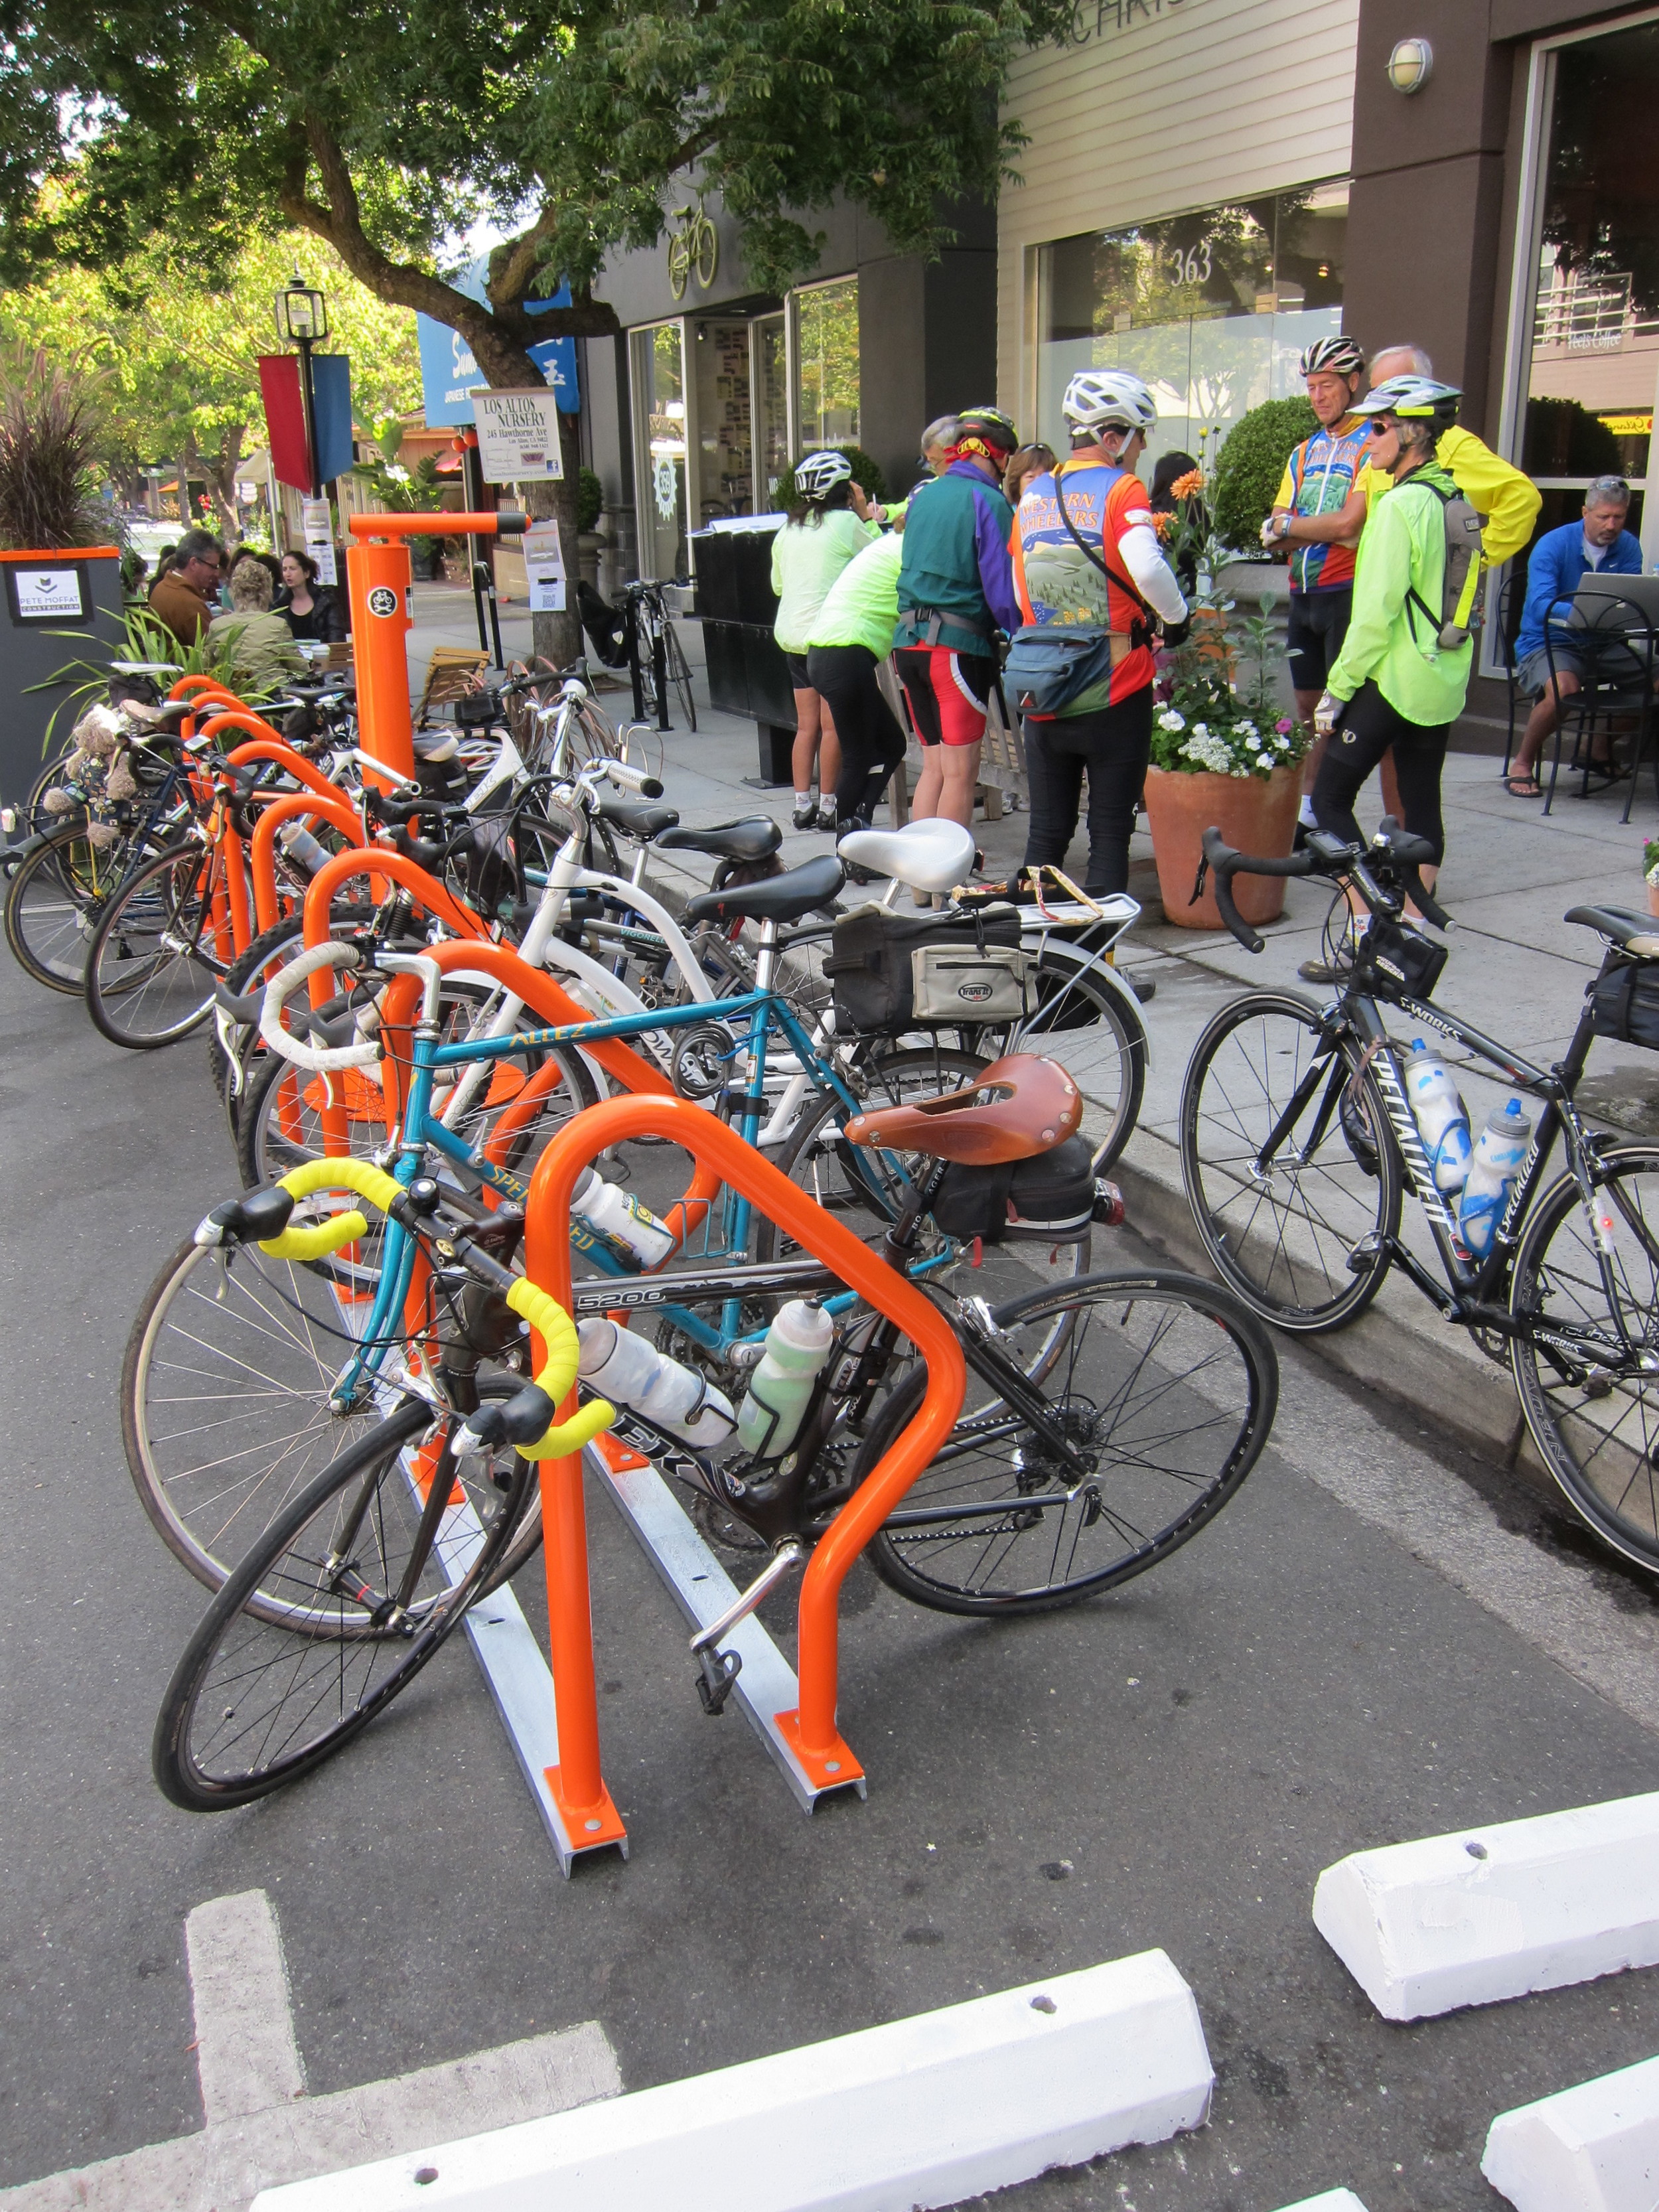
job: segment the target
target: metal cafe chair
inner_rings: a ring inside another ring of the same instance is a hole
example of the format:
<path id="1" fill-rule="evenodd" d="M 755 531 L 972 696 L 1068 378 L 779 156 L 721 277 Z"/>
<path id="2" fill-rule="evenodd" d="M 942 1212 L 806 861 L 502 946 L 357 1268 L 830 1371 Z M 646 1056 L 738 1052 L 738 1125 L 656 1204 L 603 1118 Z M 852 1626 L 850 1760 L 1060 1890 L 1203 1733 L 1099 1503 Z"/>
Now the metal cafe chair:
<path id="1" fill-rule="evenodd" d="M 1589 592 L 1583 586 L 1574 600 L 1558 600 L 1547 611 L 1545 633 L 1547 664 L 1553 683 L 1557 674 L 1557 653 L 1568 653 L 1583 669 L 1580 690 L 1559 700 L 1550 778 L 1543 813 L 1549 815 L 1557 787 L 1564 740 L 1571 727 L 1583 773 L 1580 798 L 1589 795 L 1592 767 L 1589 750 L 1598 732 L 1607 733 L 1611 771 L 1614 719 L 1634 715 L 1637 722 L 1636 740 L 1629 772 L 1631 782 L 1622 820 L 1629 822 L 1637 778 L 1647 750 L 1652 723 L 1653 688 L 1659 655 L 1653 620 L 1641 602 L 1610 589 Z M 1559 609 L 1572 609 L 1570 646 L 1555 635 Z"/>

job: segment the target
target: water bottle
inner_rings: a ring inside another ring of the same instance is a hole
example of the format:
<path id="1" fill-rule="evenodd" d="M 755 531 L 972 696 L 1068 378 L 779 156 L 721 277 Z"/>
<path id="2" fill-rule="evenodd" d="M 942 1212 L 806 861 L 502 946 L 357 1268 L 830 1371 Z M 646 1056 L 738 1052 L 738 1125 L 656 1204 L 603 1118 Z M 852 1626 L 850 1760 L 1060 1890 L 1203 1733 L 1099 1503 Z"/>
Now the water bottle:
<path id="1" fill-rule="evenodd" d="M 1449 1195 L 1462 1190 L 1469 1174 L 1472 1150 L 1468 1111 L 1449 1071 L 1421 1038 L 1415 1038 L 1404 1070 L 1405 1089 L 1438 1191 Z"/>
<path id="2" fill-rule="evenodd" d="M 276 832 L 276 840 L 289 860 L 308 875 L 315 876 L 333 855 L 298 819 L 284 823 Z"/>
<path id="3" fill-rule="evenodd" d="M 660 1263 L 676 1249 L 673 1233 L 633 1195 L 606 1182 L 589 1167 L 574 1189 L 571 1204 L 572 1217 L 594 1232 L 624 1248 L 647 1269 Z"/>
<path id="4" fill-rule="evenodd" d="M 1517 1098 L 1511 1098 L 1504 1109 L 1491 1115 L 1474 1149 L 1458 1210 L 1459 1233 L 1470 1255 L 1477 1260 L 1486 1258 L 1492 1247 L 1496 1231 L 1529 1150 L 1533 1126 Z"/>
<path id="5" fill-rule="evenodd" d="M 738 1423 L 731 1403 L 697 1373 L 609 1318 L 585 1318 L 577 1327 L 580 1341 L 579 1376 L 596 1394 L 639 1412 L 657 1425 L 701 1449 L 712 1449 L 729 1441 Z"/>
<path id="6" fill-rule="evenodd" d="M 775 1459 L 787 1454 L 799 1431 L 818 1374 L 829 1355 L 835 1334 L 829 1314 L 802 1299 L 788 1301 L 770 1324 L 761 1358 L 737 1417 L 738 1437 L 744 1449 L 756 1457 Z"/>

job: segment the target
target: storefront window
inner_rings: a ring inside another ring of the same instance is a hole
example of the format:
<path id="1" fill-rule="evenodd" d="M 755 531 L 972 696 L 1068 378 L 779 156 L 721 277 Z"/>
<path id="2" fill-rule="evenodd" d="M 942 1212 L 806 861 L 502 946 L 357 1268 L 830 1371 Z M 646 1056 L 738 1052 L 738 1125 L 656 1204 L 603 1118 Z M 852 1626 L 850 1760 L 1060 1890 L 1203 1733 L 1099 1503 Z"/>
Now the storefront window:
<path id="1" fill-rule="evenodd" d="M 1207 429 L 1210 458 L 1230 427 L 1254 405 L 1301 391 L 1297 359 L 1312 340 L 1341 329 L 1348 185 L 1339 180 L 1117 230 L 1067 238 L 1040 249 L 1038 264 L 1037 434 L 1063 452 L 1066 440 L 1059 406 L 1070 376 L 1086 368 L 1118 368 L 1143 378 L 1157 397 L 1160 419 L 1148 446 L 1152 459 L 1169 450 L 1199 454 L 1200 433 Z"/>
<path id="2" fill-rule="evenodd" d="M 692 428 L 697 447 L 696 527 L 717 519 L 751 513 L 752 446 L 749 325 L 745 319 L 694 322 L 692 349 L 696 378 L 696 408 Z"/>
<path id="3" fill-rule="evenodd" d="M 856 277 L 801 290 L 795 296 L 798 337 L 799 418 L 802 451 L 857 442 L 860 433 L 860 341 L 858 285 Z"/>
<path id="4" fill-rule="evenodd" d="M 640 574 L 657 580 L 685 579 L 689 574 L 686 514 L 687 434 L 683 325 L 676 319 L 630 332 L 633 402 L 635 409 Z"/>
<path id="5" fill-rule="evenodd" d="M 759 477 L 755 494 L 756 512 L 771 511 L 778 482 L 790 466 L 786 319 L 781 313 L 757 318 L 752 325 L 753 348 L 751 377 L 755 416 L 757 470 Z"/>
<path id="6" fill-rule="evenodd" d="M 1659 23 L 1650 23 L 1560 46 L 1551 55 L 1536 296 L 1531 322 L 1521 465 L 1545 489 L 1540 529 L 1571 519 L 1590 478 L 1604 472 L 1626 476 L 1636 491 L 1630 526 L 1639 529 L 1659 373 L 1659 172 L 1650 135 L 1659 91 Z"/>

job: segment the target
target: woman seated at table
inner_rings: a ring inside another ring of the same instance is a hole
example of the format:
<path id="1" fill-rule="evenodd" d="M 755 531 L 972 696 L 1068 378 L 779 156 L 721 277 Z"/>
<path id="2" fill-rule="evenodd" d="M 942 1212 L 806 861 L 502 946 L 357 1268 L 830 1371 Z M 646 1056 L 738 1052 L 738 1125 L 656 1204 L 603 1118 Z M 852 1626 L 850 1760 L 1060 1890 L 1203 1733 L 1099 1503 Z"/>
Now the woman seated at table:
<path id="1" fill-rule="evenodd" d="M 319 565 L 307 553 L 290 548 L 282 557 L 282 579 L 289 596 L 285 605 L 275 610 L 287 623 L 294 640 L 334 643 L 344 641 L 347 633 L 344 612 L 336 592 L 319 584 Z"/>
<path id="2" fill-rule="evenodd" d="M 279 689 L 285 682 L 306 673 L 308 666 L 282 615 L 271 611 L 273 587 L 270 573 L 259 560 L 239 558 L 228 578 L 231 611 L 216 616 L 207 628 L 206 642 L 216 662 L 228 647 L 230 653 L 229 684 L 246 697 L 262 696 Z"/>

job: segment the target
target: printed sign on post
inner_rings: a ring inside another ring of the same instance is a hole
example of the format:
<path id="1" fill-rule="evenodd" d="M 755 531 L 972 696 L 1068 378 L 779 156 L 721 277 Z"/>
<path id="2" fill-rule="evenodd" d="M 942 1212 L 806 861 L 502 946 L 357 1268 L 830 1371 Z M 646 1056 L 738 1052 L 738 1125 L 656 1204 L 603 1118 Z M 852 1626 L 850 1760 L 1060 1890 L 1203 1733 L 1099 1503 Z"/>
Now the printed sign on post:
<path id="1" fill-rule="evenodd" d="M 562 479 L 563 475 L 556 395 L 545 388 L 505 391 L 476 390 L 472 392 L 483 479 L 491 484 L 504 484 L 517 481 Z"/>
<path id="2" fill-rule="evenodd" d="M 549 522 L 534 526 L 524 533 L 521 542 L 529 587 L 530 611 L 562 611 L 566 605 L 566 576 L 557 523 Z"/>
<path id="3" fill-rule="evenodd" d="M 83 619 L 88 612 L 80 570 L 76 567 L 33 568 L 8 565 L 14 592 L 15 618 L 21 623 L 67 618 Z"/>
<path id="4" fill-rule="evenodd" d="M 302 501 L 303 521 L 306 550 L 318 566 L 319 581 L 332 587 L 338 580 L 330 504 L 326 498 L 307 499 Z"/>

